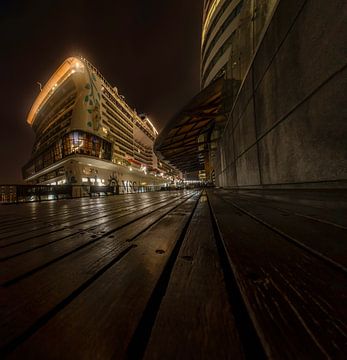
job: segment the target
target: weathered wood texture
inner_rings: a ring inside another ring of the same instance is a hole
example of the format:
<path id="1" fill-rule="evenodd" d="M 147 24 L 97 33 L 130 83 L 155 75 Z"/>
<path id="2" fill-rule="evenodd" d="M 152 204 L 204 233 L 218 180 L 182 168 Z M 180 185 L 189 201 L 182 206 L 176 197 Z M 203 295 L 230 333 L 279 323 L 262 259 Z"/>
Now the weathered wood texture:
<path id="1" fill-rule="evenodd" d="M 301 216 L 301 206 L 296 206 L 294 213 L 288 206 L 288 201 L 259 199 L 225 191 L 210 191 L 209 197 L 219 232 L 244 301 L 267 356 L 278 359 L 323 359 L 328 358 L 343 359 L 347 350 L 347 315 L 346 311 L 347 289 L 345 263 L 347 251 L 346 231 L 340 227 L 320 221 L 319 212 L 323 213 L 329 210 L 313 206 L 315 220 Z"/>
<path id="2" fill-rule="evenodd" d="M 162 211 L 161 206 L 148 208 L 147 214 L 133 212 L 130 219 L 119 224 L 116 219 L 109 218 L 112 228 L 98 236 L 95 229 L 90 233 L 79 234 L 73 237 L 65 237 L 61 240 L 11 259 L 4 261 L 5 286 L 1 291 L 2 295 L 0 299 L 4 313 L 1 324 L 4 334 L 0 340 L 2 344 L 14 341 L 24 333 L 33 331 L 36 323 L 40 321 L 57 307 L 61 306 L 75 292 L 85 285 L 97 273 L 101 271 L 116 259 L 125 251 L 133 248 L 129 241 L 135 238 L 167 213 L 174 210 L 178 205 L 185 205 L 185 200 L 195 201 L 195 197 L 189 199 L 193 194 L 184 194 L 177 197 L 173 207 L 168 199 L 168 207 Z M 20 258 L 30 259 L 31 255 L 32 262 L 22 262 Z M 163 195 L 164 198 L 169 196 L 169 200 L 173 195 Z M 141 197 L 137 200 L 141 205 Z M 19 266 L 21 273 L 17 274 Z M 27 269 L 29 273 L 22 273 Z M 136 219 L 142 223 L 136 223 Z"/>
<path id="3" fill-rule="evenodd" d="M 287 196 L 260 196 L 257 192 L 240 194 L 215 189 L 202 196 L 199 191 L 162 192 L 88 199 L 63 200 L 43 203 L 0 206 L 0 348 L 5 358 L 64 359 L 140 359 L 234 359 L 251 358 L 298 359 L 343 358 L 346 350 L 346 226 L 343 197 L 335 207 L 324 194 L 300 197 L 297 192 Z"/>
<path id="4" fill-rule="evenodd" d="M 214 237 L 207 197 L 203 196 L 200 200 L 199 204 L 190 224 L 172 272 L 167 290 L 160 307 L 146 352 L 145 359 L 226 359 L 230 358 L 239 359 L 244 359 L 242 346 L 240 342 L 232 308 L 229 302 L 217 249 Z"/>

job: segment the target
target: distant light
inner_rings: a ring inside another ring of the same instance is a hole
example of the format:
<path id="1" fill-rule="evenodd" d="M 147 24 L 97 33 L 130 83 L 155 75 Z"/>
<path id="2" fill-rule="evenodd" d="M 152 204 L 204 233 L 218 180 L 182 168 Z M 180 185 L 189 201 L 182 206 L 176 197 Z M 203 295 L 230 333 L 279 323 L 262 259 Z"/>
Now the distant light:
<path id="1" fill-rule="evenodd" d="M 129 170 L 132 171 L 133 170 L 132 167 L 129 167 Z"/>

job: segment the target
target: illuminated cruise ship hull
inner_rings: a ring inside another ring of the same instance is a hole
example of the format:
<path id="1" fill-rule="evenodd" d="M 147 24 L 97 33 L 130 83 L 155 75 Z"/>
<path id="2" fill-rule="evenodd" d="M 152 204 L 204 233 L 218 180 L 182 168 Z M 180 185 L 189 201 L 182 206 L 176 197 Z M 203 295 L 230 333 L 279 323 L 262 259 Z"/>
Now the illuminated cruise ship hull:
<path id="1" fill-rule="evenodd" d="M 23 168 L 23 177 L 26 182 L 34 184 L 49 184 L 58 185 L 62 184 L 85 185 L 118 185 L 124 189 L 153 185 L 167 185 L 176 179 L 178 174 L 173 168 L 159 161 L 153 152 L 153 143 L 158 133 L 147 117 L 140 116 L 128 106 L 116 88 L 112 88 L 99 72 L 86 59 L 69 58 L 58 68 L 44 87 L 35 101 L 29 113 L 27 120 L 34 130 L 36 137 L 31 159 Z"/>

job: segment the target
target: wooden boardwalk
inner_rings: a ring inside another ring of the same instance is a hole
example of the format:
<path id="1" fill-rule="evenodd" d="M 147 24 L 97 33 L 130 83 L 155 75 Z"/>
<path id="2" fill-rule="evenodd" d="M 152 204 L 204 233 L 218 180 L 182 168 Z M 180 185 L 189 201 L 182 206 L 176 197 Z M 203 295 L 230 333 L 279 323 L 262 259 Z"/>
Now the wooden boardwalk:
<path id="1" fill-rule="evenodd" d="M 196 191 L 188 190 L 69 200 L 0 206 L 0 272 L 1 292 L 0 343 L 2 355 L 10 359 L 263 359 L 344 359 L 347 352 L 347 200 L 342 192 L 321 193 L 300 191 L 252 192 L 235 193 L 223 190 Z"/>

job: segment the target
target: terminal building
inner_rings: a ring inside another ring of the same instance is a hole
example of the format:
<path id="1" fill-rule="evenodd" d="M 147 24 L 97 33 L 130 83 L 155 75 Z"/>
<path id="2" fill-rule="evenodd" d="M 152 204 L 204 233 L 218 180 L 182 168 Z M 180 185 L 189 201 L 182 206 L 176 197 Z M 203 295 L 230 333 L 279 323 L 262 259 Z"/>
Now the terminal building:
<path id="1" fill-rule="evenodd" d="M 23 177 L 28 184 L 38 184 L 61 185 L 65 184 L 80 185 L 118 185 L 124 188 L 158 185 L 166 186 L 173 183 L 179 179 L 179 172 L 164 162 L 159 160 L 153 152 L 153 143 L 159 133 L 146 115 L 137 114 L 125 101 L 123 96 L 119 94 L 116 87 L 112 87 L 94 66 L 84 58 L 71 57 L 66 60 L 55 72 L 43 88 L 32 106 L 27 118 L 35 133 L 36 137 L 31 159 L 23 168 Z"/>
<path id="2" fill-rule="evenodd" d="M 328 188 L 345 187 L 347 178 L 346 125 L 344 107 L 346 58 L 343 19 L 345 10 L 343 1 L 331 4 L 324 1 L 256 0 L 205 0 L 203 10 L 200 74 L 201 90 L 166 126 L 156 140 L 155 149 L 159 157 L 167 160 L 192 178 L 204 179 L 220 187 L 238 189 Z"/>
<path id="3" fill-rule="evenodd" d="M 171 164 L 182 170 L 187 177 L 196 178 L 210 182 L 217 183 L 216 170 L 218 158 L 217 145 L 229 116 L 233 104 L 253 55 L 262 31 L 277 3 L 277 0 L 258 1 L 242 0 L 205 0 L 203 8 L 203 16 L 201 42 L 200 80 L 201 90 L 168 124 L 156 141 L 155 148 L 159 157 L 169 160 Z"/>
<path id="4" fill-rule="evenodd" d="M 228 0 L 216 1 L 210 0 L 204 2 L 203 24 L 202 28 L 201 51 L 201 88 L 205 88 L 213 80 L 226 74 L 230 65 L 230 58 L 234 49 L 237 36 L 237 31 L 240 24 L 240 13 L 244 3 L 244 0 Z"/>

